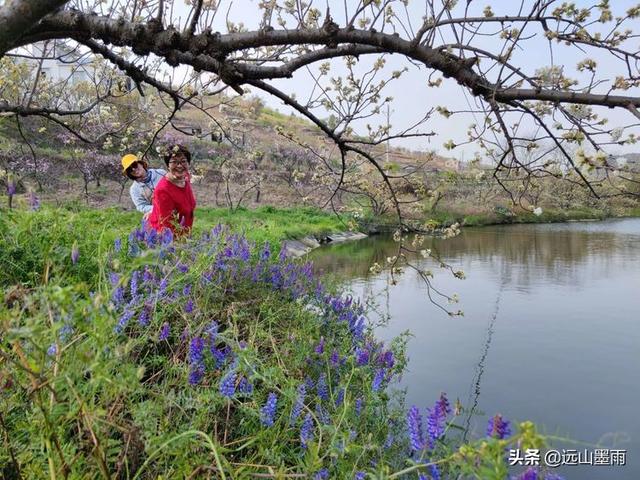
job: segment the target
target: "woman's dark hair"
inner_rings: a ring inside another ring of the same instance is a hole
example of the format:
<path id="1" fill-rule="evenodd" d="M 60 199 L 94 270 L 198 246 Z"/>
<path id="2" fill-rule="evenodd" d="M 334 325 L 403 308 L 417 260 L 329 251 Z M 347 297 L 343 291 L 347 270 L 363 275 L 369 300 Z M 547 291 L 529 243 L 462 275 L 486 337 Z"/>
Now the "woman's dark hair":
<path id="1" fill-rule="evenodd" d="M 191 161 L 191 154 L 187 148 L 179 144 L 175 144 L 168 147 L 163 157 L 164 163 L 168 166 L 170 161 L 173 157 L 181 154 L 184 155 L 189 165 Z"/>

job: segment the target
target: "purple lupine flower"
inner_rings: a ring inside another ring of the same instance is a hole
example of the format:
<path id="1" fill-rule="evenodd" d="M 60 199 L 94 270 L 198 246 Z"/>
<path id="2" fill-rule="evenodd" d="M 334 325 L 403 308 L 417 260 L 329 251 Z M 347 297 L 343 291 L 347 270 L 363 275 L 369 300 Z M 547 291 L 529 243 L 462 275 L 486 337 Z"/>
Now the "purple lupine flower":
<path id="1" fill-rule="evenodd" d="M 164 229 L 163 229 L 161 233 L 160 238 L 161 245 L 165 247 L 171 244 L 173 240 L 173 233 L 170 229 L 166 228 Z"/>
<path id="2" fill-rule="evenodd" d="M 329 473 L 328 469 L 324 468 L 314 474 L 313 480 L 328 480 L 329 478 Z"/>
<path id="3" fill-rule="evenodd" d="M 354 475 L 354 480 L 365 480 L 366 476 L 365 472 L 361 471 L 357 471 Z"/>
<path id="4" fill-rule="evenodd" d="M 320 355 L 324 353 L 324 349 L 325 343 L 324 337 L 321 337 L 320 341 L 319 342 L 314 349 L 315 353 L 319 354 Z"/>
<path id="5" fill-rule="evenodd" d="M 47 355 L 51 357 L 55 357 L 58 351 L 57 345 L 56 343 L 52 343 L 48 348 L 47 351 Z"/>
<path id="6" fill-rule="evenodd" d="M 277 404 L 277 396 L 274 392 L 270 392 L 268 396 L 267 400 L 265 404 L 260 411 L 261 422 L 263 426 L 269 427 L 273 426 L 274 422 L 274 417 L 276 412 Z"/>
<path id="7" fill-rule="evenodd" d="M 303 448 L 306 448 L 310 440 L 313 439 L 314 434 L 313 431 L 313 421 L 311 413 L 307 413 L 303 421 L 300 431 L 300 437 L 301 443 Z"/>
<path id="8" fill-rule="evenodd" d="M 378 368 L 380 369 L 377 369 L 374 377 L 372 383 L 372 391 L 375 392 L 379 391 L 385 376 L 385 370 L 382 368 Z"/>
<path id="9" fill-rule="evenodd" d="M 225 363 L 227 355 L 227 350 L 225 349 L 220 349 L 216 348 L 213 344 L 212 346 L 211 344 L 210 349 L 212 355 L 216 361 L 216 368 L 220 368 Z"/>
<path id="10" fill-rule="evenodd" d="M 251 395 L 253 392 L 253 388 L 254 390 L 253 384 L 248 381 L 246 377 L 242 377 L 239 383 L 238 384 L 238 392 L 244 395 Z"/>
<path id="11" fill-rule="evenodd" d="M 193 300 L 192 299 L 188 299 L 185 305 L 184 309 L 185 313 L 189 314 L 193 312 L 194 306 Z"/>
<path id="12" fill-rule="evenodd" d="M 512 477 L 512 479 L 517 480 L 538 480 L 539 476 L 538 474 L 538 470 L 534 467 L 529 467 L 529 468 L 516 477 Z"/>
<path id="13" fill-rule="evenodd" d="M 440 397 L 436 402 L 433 408 L 428 409 L 427 424 L 427 431 L 429 439 L 429 444 L 431 448 L 434 442 L 444 434 L 444 424 L 447 416 L 451 411 L 448 400 L 443 392 Z"/>
<path id="14" fill-rule="evenodd" d="M 428 477 L 424 474 L 419 474 L 419 480 L 440 480 L 441 477 L 439 469 L 437 465 L 430 465 L 429 468 L 430 472 L 430 476 Z M 427 463 L 429 462 L 424 462 Z"/>
<path id="15" fill-rule="evenodd" d="M 356 361 L 356 365 L 361 366 L 366 365 L 369 361 L 369 351 L 366 349 L 362 349 L 358 347 L 355 351 Z"/>
<path id="16" fill-rule="evenodd" d="M 168 285 L 168 281 L 166 277 L 164 277 L 160 282 L 159 287 L 157 293 L 158 297 L 161 297 L 165 295 Z"/>
<path id="17" fill-rule="evenodd" d="M 394 366 L 395 362 L 394 355 L 392 351 L 388 350 L 386 351 L 380 355 L 379 360 L 380 364 L 389 369 L 390 369 Z"/>
<path id="18" fill-rule="evenodd" d="M 361 398 L 357 398 L 355 402 L 355 412 L 357 416 L 359 416 L 362 410 L 363 402 Z"/>
<path id="19" fill-rule="evenodd" d="M 270 250 L 270 246 L 269 242 L 265 242 L 264 245 L 263 249 L 260 255 L 260 261 L 264 261 L 268 260 L 271 254 Z"/>
<path id="20" fill-rule="evenodd" d="M 79 259 L 80 254 L 77 242 L 74 242 L 71 252 L 71 260 L 73 265 L 76 265 Z"/>
<path id="21" fill-rule="evenodd" d="M 227 374 L 220 382 L 219 388 L 219 392 L 225 397 L 230 398 L 235 394 L 236 385 L 235 385 L 237 374 L 234 370 L 230 370 Z"/>
<path id="22" fill-rule="evenodd" d="M 139 274 L 138 270 L 134 270 L 132 273 L 130 283 L 130 288 L 131 296 L 134 297 L 137 295 L 138 289 L 138 280 Z"/>
<path id="23" fill-rule="evenodd" d="M 501 414 L 496 414 L 495 416 L 489 419 L 488 423 L 487 432 L 487 436 L 500 439 L 503 439 L 508 436 L 511 432 L 510 425 L 510 421 L 504 420 Z"/>
<path id="24" fill-rule="evenodd" d="M 122 314 L 119 319 L 117 324 L 114 330 L 115 330 L 116 333 L 122 333 L 134 314 L 133 310 L 129 308 L 127 308 Z"/>
<path id="25" fill-rule="evenodd" d="M 124 289 L 121 285 L 113 291 L 112 296 L 112 300 L 115 306 L 117 307 L 123 304 L 124 302 Z"/>
<path id="26" fill-rule="evenodd" d="M 336 407 L 337 407 L 341 406 L 344 401 L 345 390 L 344 388 L 340 388 L 337 394 L 335 402 Z"/>
<path id="27" fill-rule="evenodd" d="M 169 336 L 170 332 L 170 325 L 168 322 L 164 322 L 161 328 L 158 339 L 160 341 L 167 340 Z"/>
<path id="28" fill-rule="evenodd" d="M 195 385 L 199 384 L 204 376 L 205 371 L 205 367 L 203 363 L 193 363 L 190 367 L 188 381 L 190 385 Z"/>
<path id="29" fill-rule="evenodd" d="M 10 181 L 7 181 L 6 189 L 7 193 L 8 196 L 12 196 L 15 195 L 16 191 L 16 183 L 12 180 L 8 180 Z"/>
<path id="30" fill-rule="evenodd" d="M 325 425 L 330 425 L 331 421 L 330 417 L 327 411 L 322 405 L 319 401 L 316 404 L 316 415 L 318 419 L 321 423 Z"/>
<path id="31" fill-rule="evenodd" d="M 360 339 L 363 337 L 366 323 L 365 322 L 365 317 L 361 316 L 354 323 L 351 328 L 352 333 L 355 339 Z"/>
<path id="32" fill-rule="evenodd" d="M 289 424 L 293 425 L 295 421 L 299 416 L 304 406 L 304 402 L 306 394 L 306 388 L 307 388 L 305 383 L 301 383 L 297 388 L 297 395 L 296 400 L 292 408 Z"/>
<path id="33" fill-rule="evenodd" d="M 152 271 L 150 270 L 148 266 L 145 266 L 143 273 L 143 283 L 150 283 L 154 281 L 154 277 Z"/>
<path id="34" fill-rule="evenodd" d="M 307 376 L 304 381 L 305 381 L 306 387 L 309 391 L 310 390 L 314 387 L 314 382 L 311 377 L 309 377 Z"/>
<path id="35" fill-rule="evenodd" d="M 120 280 L 120 275 L 114 272 L 112 272 L 109 274 L 109 278 L 111 285 L 115 287 L 119 282 Z"/>
<path id="36" fill-rule="evenodd" d="M 176 268 L 182 273 L 187 273 L 189 269 L 189 267 L 185 264 L 181 262 L 180 261 L 177 265 L 176 263 Z"/>
<path id="37" fill-rule="evenodd" d="M 191 340 L 190 344 L 189 355 L 189 359 L 190 363 L 203 363 L 203 354 L 204 340 L 200 337 L 196 337 Z"/>
<path id="38" fill-rule="evenodd" d="M 324 373 L 321 373 L 317 382 L 316 389 L 317 392 L 319 397 L 323 400 L 327 400 L 329 396 L 328 388 L 327 385 L 326 381 L 326 377 Z"/>
<path id="39" fill-rule="evenodd" d="M 330 364 L 332 367 L 336 367 L 339 366 L 340 362 L 340 356 L 337 350 L 334 349 L 330 357 Z"/>
<path id="40" fill-rule="evenodd" d="M 116 238 L 114 241 L 114 249 L 116 253 L 119 253 L 121 251 L 122 245 L 122 241 L 120 238 Z"/>
<path id="41" fill-rule="evenodd" d="M 149 324 L 151 315 L 152 308 L 152 304 L 146 303 L 142 309 L 138 318 L 138 321 L 139 325 L 143 326 L 147 326 Z"/>
<path id="42" fill-rule="evenodd" d="M 29 202 L 30 208 L 33 212 L 34 211 L 38 210 L 40 207 L 40 201 L 38 197 L 36 195 L 34 191 L 30 191 L 29 196 Z"/>
<path id="43" fill-rule="evenodd" d="M 417 406 L 413 405 L 407 413 L 406 422 L 407 420 L 407 429 L 412 450 L 419 451 L 423 449 L 425 445 L 423 430 L 423 419 Z"/>
<path id="44" fill-rule="evenodd" d="M 192 288 L 190 284 L 187 284 L 183 289 L 183 296 L 189 296 L 191 292 L 191 288 Z"/>

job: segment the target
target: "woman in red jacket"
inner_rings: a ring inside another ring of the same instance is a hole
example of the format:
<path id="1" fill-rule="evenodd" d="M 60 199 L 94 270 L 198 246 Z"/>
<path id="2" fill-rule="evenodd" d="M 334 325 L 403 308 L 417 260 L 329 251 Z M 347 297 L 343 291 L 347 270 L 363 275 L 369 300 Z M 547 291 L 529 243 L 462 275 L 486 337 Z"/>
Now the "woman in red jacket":
<path id="1" fill-rule="evenodd" d="M 189 233 L 192 227 L 196 203 L 190 182 L 189 167 L 191 159 L 191 154 L 184 146 L 176 144 L 170 147 L 164 157 L 164 161 L 167 166 L 168 173 L 160 180 L 155 189 L 153 197 L 153 207 L 149 219 L 149 225 L 154 229 L 159 232 L 166 228 L 170 229 L 175 236 L 181 236 Z"/>

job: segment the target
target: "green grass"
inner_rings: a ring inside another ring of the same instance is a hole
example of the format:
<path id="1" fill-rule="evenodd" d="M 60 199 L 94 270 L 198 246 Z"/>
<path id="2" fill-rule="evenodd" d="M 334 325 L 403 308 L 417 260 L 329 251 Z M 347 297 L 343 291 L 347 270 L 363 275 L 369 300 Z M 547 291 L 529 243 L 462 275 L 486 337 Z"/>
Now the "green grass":
<path id="1" fill-rule="evenodd" d="M 0 284 L 7 285 L 22 283 L 33 286 L 47 281 L 51 278 L 63 276 L 69 271 L 71 246 L 76 242 L 80 252 L 78 264 L 73 270 L 77 280 L 91 284 L 95 282 L 95 272 L 102 268 L 105 254 L 117 238 L 125 239 L 128 234 L 139 225 L 142 216 L 138 213 L 115 208 L 97 209 L 86 207 L 80 202 L 70 202 L 61 208 L 45 207 L 36 212 L 20 210 L 0 210 L 0 260 L 5 267 L 0 270 Z M 248 240 L 261 244 L 267 240 L 275 251 L 284 239 L 342 231 L 347 228 L 333 215 L 310 207 L 282 209 L 263 207 L 255 210 L 239 209 L 233 212 L 220 208 L 197 208 L 194 229 L 194 236 L 207 231 L 219 223 L 226 224 L 236 232 L 244 234 Z"/>
<path id="2" fill-rule="evenodd" d="M 545 209 L 539 217 L 531 212 L 516 212 L 514 216 L 503 215 L 493 212 L 470 214 L 452 211 L 440 211 L 425 214 L 425 220 L 434 220 L 444 226 L 457 222 L 465 226 L 481 226 L 501 224 L 546 223 L 550 223 L 563 222 L 577 220 L 596 219 L 601 220 L 611 216 L 610 212 L 599 209 L 585 207 L 568 210 L 561 210 Z M 625 216 L 636 216 L 640 215 L 640 209 L 625 211 Z"/>
<path id="3" fill-rule="evenodd" d="M 310 207 L 298 207 L 285 209 L 266 206 L 253 210 L 242 208 L 232 212 L 223 208 L 205 208 L 197 210 L 196 217 L 195 232 L 207 230 L 218 223 L 223 223 L 244 234 L 249 240 L 258 241 L 267 241 L 274 244 L 286 239 L 300 238 L 309 235 L 321 235 L 333 232 L 346 230 L 347 228 L 335 215 Z"/>

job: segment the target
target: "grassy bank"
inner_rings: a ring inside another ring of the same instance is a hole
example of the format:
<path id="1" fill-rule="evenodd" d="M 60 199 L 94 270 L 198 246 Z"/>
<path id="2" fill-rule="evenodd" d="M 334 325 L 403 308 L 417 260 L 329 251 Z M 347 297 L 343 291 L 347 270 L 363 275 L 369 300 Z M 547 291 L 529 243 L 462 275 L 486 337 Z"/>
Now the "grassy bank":
<path id="1" fill-rule="evenodd" d="M 21 283 L 35 285 L 53 276 L 64 274 L 71 261 L 70 252 L 74 243 L 79 245 L 81 256 L 75 271 L 76 278 L 86 282 L 95 282 L 96 272 L 100 271 L 106 253 L 117 237 L 125 237 L 140 224 L 141 217 L 139 213 L 112 208 L 97 210 L 74 204 L 64 208 L 43 207 L 37 212 L 21 210 L 1 210 L 0 215 L 0 261 L 4 267 L 0 272 L 0 286 Z M 268 241 L 275 250 L 282 240 L 310 235 L 318 235 L 344 230 L 345 226 L 334 216 L 314 208 L 302 207 L 287 209 L 265 207 L 253 210 L 241 209 L 231 212 L 227 209 L 201 208 L 197 210 L 194 232 L 195 237 L 219 224 L 227 225 L 250 241 L 260 243 Z"/>
<path id="2" fill-rule="evenodd" d="M 603 220 L 609 218 L 632 217 L 640 217 L 640 208 L 628 209 L 614 213 L 598 209 L 582 208 L 567 210 L 545 210 L 539 215 L 529 212 L 523 211 L 515 213 L 505 211 L 475 213 L 459 212 L 451 210 L 441 210 L 425 213 L 421 220 L 413 219 L 415 223 L 421 225 L 427 224 L 437 228 L 450 226 L 455 223 L 465 226 L 481 226 L 515 224 L 557 223 L 588 220 Z M 359 220 L 359 225 L 363 231 L 393 231 L 396 227 L 396 219 L 392 217 L 373 217 L 369 216 Z"/>
<path id="3" fill-rule="evenodd" d="M 505 447 L 539 448 L 544 442 L 529 422 L 513 427 L 499 415 L 492 418 L 485 438 L 464 441 L 460 407 L 452 408 L 446 395 L 437 393 L 407 410 L 394 386 L 406 366 L 403 337 L 386 344 L 376 339 L 365 309 L 356 299 L 325 286 L 308 265 L 278 257 L 268 243 L 286 236 L 338 229 L 334 219 L 309 210 L 238 212 L 199 212 L 200 225 L 190 240 L 171 244 L 135 228 L 139 215 L 111 210 L 45 209 L 35 212 L 1 212 L 0 229 L 4 299 L 0 304 L 0 475 L 4 478 L 230 478 L 389 479 L 412 478 L 507 478 Z M 207 230 L 208 222 L 228 225 Z"/>

